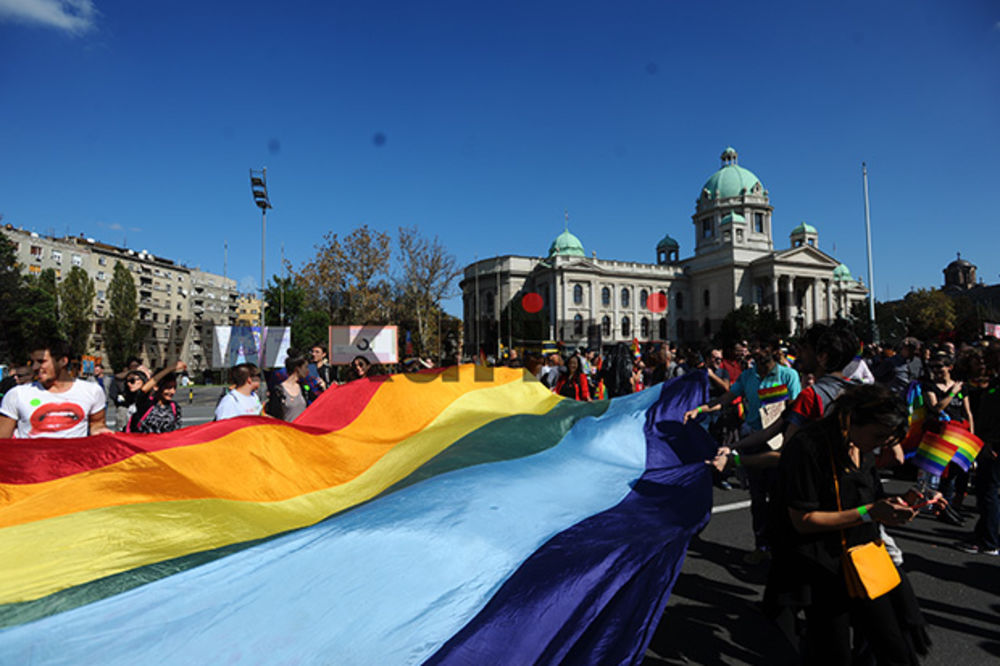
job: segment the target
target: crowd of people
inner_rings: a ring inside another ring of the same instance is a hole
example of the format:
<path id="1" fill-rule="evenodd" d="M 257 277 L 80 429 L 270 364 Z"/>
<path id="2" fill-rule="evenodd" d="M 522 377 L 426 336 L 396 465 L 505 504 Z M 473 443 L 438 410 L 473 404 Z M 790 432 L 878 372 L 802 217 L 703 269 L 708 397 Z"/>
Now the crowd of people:
<path id="1" fill-rule="evenodd" d="M 996 341 L 923 343 L 908 337 L 894 347 L 864 346 L 846 324 L 816 324 L 790 343 L 768 335 L 722 347 L 681 350 L 665 342 L 642 347 L 620 343 L 605 351 L 581 349 L 569 353 L 523 354 L 511 350 L 504 364 L 523 368 L 556 394 L 577 401 L 605 400 L 645 390 L 691 372 L 705 372 L 709 400 L 685 413 L 684 420 L 702 426 L 719 445 L 715 458 L 709 460 L 717 485 L 745 484 L 749 488 L 755 549 L 744 557 L 747 564 L 770 567 L 762 607 L 811 664 L 911 664 L 928 649 L 928 636 L 913 592 L 902 570 L 888 592 L 868 598 L 856 594 L 843 570 L 852 548 L 876 543 L 896 569 L 905 557 L 886 530 L 928 512 L 954 525 L 963 525 L 966 495 L 974 486 L 979 517 L 967 540 L 957 546 L 968 553 L 997 556 L 1000 551 L 1000 397 L 1000 346 Z M 106 409 L 115 409 L 117 429 L 133 433 L 167 433 L 182 427 L 181 407 L 174 397 L 188 370 L 183 361 L 152 371 L 133 357 L 119 373 L 102 382 L 103 368 L 95 368 L 96 382 L 74 378 L 69 347 L 61 339 L 40 343 L 27 364 L 18 365 L 0 387 L 0 438 L 80 437 L 106 430 Z M 248 362 L 233 367 L 215 409 L 215 420 L 264 415 L 291 422 L 330 386 L 387 372 L 361 355 L 345 366 L 331 367 L 322 344 L 306 350 L 288 352 L 283 368 L 267 372 Z M 968 470 L 951 463 L 942 475 L 916 474 L 916 486 L 902 496 L 887 496 L 880 478 L 893 468 L 907 479 L 905 440 L 910 441 L 916 408 L 927 413 L 921 427 L 932 430 L 946 422 L 975 434 L 985 442 L 974 467 Z M 408 373 L 433 365 L 423 360 L 396 368 Z"/>

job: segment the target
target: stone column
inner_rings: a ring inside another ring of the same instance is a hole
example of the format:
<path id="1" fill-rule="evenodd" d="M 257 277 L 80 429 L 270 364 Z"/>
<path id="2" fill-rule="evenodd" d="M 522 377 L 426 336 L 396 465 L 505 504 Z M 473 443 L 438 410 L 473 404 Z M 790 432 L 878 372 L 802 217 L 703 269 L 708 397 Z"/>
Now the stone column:
<path id="1" fill-rule="evenodd" d="M 786 277 L 786 288 L 785 292 L 786 296 L 786 314 L 790 330 L 794 333 L 796 307 L 794 295 L 794 277 L 790 275 Z"/>
<path id="2" fill-rule="evenodd" d="M 779 286 L 779 278 L 776 274 L 771 277 L 771 283 L 773 307 L 775 314 L 780 317 L 780 309 Z"/>
<path id="3" fill-rule="evenodd" d="M 828 321 L 833 320 L 832 295 L 832 282 L 829 278 L 825 280 L 826 294 L 826 317 Z"/>
<path id="4" fill-rule="evenodd" d="M 819 296 L 818 289 L 818 278 L 813 278 L 810 291 L 811 311 L 811 324 L 816 322 L 818 318 L 818 300 Z"/>
<path id="5" fill-rule="evenodd" d="M 619 336 L 619 327 L 620 323 L 619 318 L 619 300 L 618 285 L 612 283 L 608 285 L 611 293 L 612 314 L 611 329 L 611 338 L 616 341 L 621 339 Z"/>

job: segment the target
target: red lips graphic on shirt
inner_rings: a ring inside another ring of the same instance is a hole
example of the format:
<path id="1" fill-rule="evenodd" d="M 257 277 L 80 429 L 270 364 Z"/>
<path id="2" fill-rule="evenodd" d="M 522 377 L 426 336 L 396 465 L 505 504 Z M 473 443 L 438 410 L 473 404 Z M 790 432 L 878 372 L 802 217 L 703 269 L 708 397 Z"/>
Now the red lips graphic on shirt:
<path id="1" fill-rule="evenodd" d="M 31 414 L 30 421 L 32 428 L 32 434 L 42 434 L 62 431 L 72 428 L 84 420 L 85 416 L 83 409 L 79 405 L 72 403 L 48 403 L 39 407 Z"/>

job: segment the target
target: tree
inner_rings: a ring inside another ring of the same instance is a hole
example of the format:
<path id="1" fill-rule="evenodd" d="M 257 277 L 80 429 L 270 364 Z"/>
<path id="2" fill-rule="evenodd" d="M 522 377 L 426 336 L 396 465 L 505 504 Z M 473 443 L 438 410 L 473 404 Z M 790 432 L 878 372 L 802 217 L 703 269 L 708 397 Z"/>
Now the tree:
<path id="1" fill-rule="evenodd" d="M 26 346 L 25 351 L 30 352 L 28 348 L 38 341 L 62 336 L 63 332 L 59 321 L 58 292 L 55 271 L 51 269 L 44 269 L 39 275 L 27 277 L 23 298 L 17 311 L 22 338 Z"/>
<path id="2" fill-rule="evenodd" d="M 327 345 L 329 333 L 330 319 L 326 312 L 319 310 L 305 310 L 296 320 L 292 327 L 292 347 L 301 350 L 305 350 L 316 344 Z"/>
<path id="3" fill-rule="evenodd" d="M 74 356 L 79 356 L 86 353 L 93 320 L 93 303 L 96 293 L 94 282 L 87 274 L 85 270 L 77 266 L 73 266 L 67 276 L 59 287 L 59 294 L 60 310 L 62 326 Z"/>
<path id="4" fill-rule="evenodd" d="M 441 332 L 438 328 L 441 311 L 441 302 L 449 296 L 455 279 L 460 274 L 456 258 L 447 251 L 436 236 L 432 240 L 422 237 L 416 227 L 400 227 L 398 242 L 400 269 L 396 282 L 396 305 L 400 315 L 396 320 L 411 319 L 415 330 L 415 346 L 418 353 L 436 352 L 440 345 Z"/>
<path id="5" fill-rule="evenodd" d="M 274 274 L 264 293 L 264 299 L 268 306 L 266 312 L 266 326 L 295 325 L 297 319 L 305 310 L 307 295 L 305 289 L 292 277 L 281 277 Z"/>
<path id="6" fill-rule="evenodd" d="M 23 362 L 27 354 L 24 341 L 19 313 L 24 297 L 25 282 L 20 272 L 20 267 L 16 261 L 16 249 L 14 243 L 0 233 L 0 360 L 7 362 Z"/>
<path id="7" fill-rule="evenodd" d="M 779 320 L 775 312 L 769 308 L 758 308 L 750 304 L 746 304 L 730 312 L 724 319 L 718 332 L 714 337 L 715 343 L 726 348 L 741 340 L 748 340 L 757 337 L 774 335 L 783 336 L 788 334 L 788 324 L 784 320 Z"/>
<path id="8" fill-rule="evenodd" d="M 942 334 L 953 331 L 957 322 L 954 304 L 948 296 L 939 290 L 931 289 L 918 289 L 907 294 L 903 300 L 902 309 L 905 319 L 908 323 L 908 334 L 923 340 L 929 340 Z"/>
<path id="9" fill-rule="evenodd" d="M 147 329 L 139 320 L 137 301 L 137 292 L 133 278 L 127 267 L 120 262 L 116 262 L 108 291 L 109 307 L 109 315 L 104 324 L 105 347 L 112 367 L 116 369 L 123 368 L 128 358 L 139 354 Z"/>
<path id="10" fill-rule="evenodd" d="M 327 312 L 332 322 L 359 325 L 388 323 L 390 315 L 390 286 L 388 281 L 390 266 L 390 235 L 374 231 L 363 225 L 353 231 L 341 241 L 337 234 L 329 232 L 324 236 L 324 244 L 316 246 L 318 251 L 316 257 L 302 267 L 297 277 L 309 296 L 309 307 Z"/>

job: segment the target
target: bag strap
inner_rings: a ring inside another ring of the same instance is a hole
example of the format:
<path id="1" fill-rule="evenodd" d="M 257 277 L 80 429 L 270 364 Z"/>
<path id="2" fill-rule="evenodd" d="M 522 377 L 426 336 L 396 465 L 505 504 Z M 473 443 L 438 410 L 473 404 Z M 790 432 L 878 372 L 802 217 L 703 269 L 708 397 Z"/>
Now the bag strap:
<path id="1" fill-rule="evenodd" d="M 836 499 L 838 512 L 842 511 L 838 477 L 832 446 L 829 449 L 829 453 L 834 482 Z M 839 532 L 842 548 L 845 554 L 847 551 L 845 534 L 843 529 L 840 529 Z"/>

